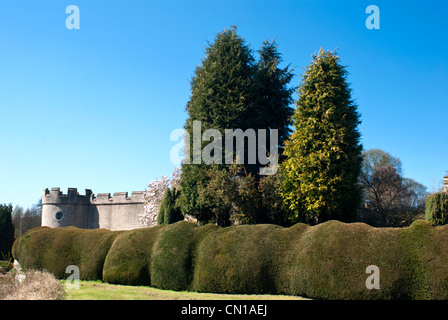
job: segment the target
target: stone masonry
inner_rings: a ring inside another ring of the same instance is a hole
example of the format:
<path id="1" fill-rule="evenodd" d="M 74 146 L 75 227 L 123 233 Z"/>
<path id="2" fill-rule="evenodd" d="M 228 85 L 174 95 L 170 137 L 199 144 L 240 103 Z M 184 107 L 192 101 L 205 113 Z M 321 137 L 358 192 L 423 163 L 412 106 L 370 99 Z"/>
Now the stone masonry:
<path id="1" fill-rule="evenodd" d="M 53 228 L 60 227 L 74 226 L 79 228 L 88 229 L 106 228 L 112 230 L 128 230 L 142 227 L 138 220 L 138 215 L 144 211 L 144 191 L 134 191 L 129 198 L 127 192 L 122 192 L 114 193 L 112 198 L 110 193 L 101 193 L 95 196 L 90 189 L 85 190 L 85 195 L 79 195 L 77 188 L 69 188 L 67 194 L 63 194 L 59 188 L 52 188 L 51 191 L 45 188 L 42 198 L 42 226 L 48 226 Z"/>

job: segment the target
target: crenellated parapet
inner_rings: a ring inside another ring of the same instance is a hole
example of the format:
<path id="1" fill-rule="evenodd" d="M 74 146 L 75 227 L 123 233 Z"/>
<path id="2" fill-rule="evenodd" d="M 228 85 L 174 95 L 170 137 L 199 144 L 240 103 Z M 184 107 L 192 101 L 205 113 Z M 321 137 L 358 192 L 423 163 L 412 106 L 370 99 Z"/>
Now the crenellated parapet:
<path id="1" fill-rule="evenodd" d="M 92 191 L 88 189 L 85 190 L 85 195 L 79 195 L 77 188 L 68 188 L 67 195 L 60 191 L 60 188 L 51 188 L 51 190 L 47 189 L 44 190 L 42 198 L 42 204 L 89 204 L 93 195 Z"/>
<path id="2" fill-rule="evenodd" d="M 128 192 L 120 192 L 114 193 L 112 198 L 110 193 L 100 193 L 92 199 L 92 203 L 99 205 L 109 205 L 116 204 L 120 205 L 125 204 L 140 204 L 144 202 L 144 191 L 134 191 L 129 198 L 128 196 Z"/>

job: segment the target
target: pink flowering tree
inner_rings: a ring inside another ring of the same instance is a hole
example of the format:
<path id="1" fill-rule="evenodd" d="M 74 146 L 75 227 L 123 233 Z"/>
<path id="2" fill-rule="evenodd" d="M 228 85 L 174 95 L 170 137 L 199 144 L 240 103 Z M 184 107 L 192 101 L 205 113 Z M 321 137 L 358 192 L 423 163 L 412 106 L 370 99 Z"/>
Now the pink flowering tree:
<path id="1" fill-rule="evenodd" d="M 154 180 L 147 185 L 148 187 L 145 191 L 144 196 L 145 202 L 144 207 L 144 211 L 138 215 L 140 225 L 143 227 L 151 227 L 157 225 L 157 218 L 160 207 L 161 202 L 167 188 L 178 189 L 180 185 L 181 167 L 176 167 L 173 171 L 170 177 L 162 176 L 158 179 Z"/>

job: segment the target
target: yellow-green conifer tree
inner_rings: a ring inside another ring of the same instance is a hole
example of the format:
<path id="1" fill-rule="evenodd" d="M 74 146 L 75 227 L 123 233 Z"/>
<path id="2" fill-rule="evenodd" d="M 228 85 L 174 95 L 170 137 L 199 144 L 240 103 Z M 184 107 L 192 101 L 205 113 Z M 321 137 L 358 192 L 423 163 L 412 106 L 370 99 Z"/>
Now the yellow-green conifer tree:
<path id="1" fill-rule="evenodd" d="M 356 105 L 351 97 L 351 90 L 347 81 L 347 71 L 339 62 L 340 58 L 335 52 L 331 52 L 321 49 L 304 72 L 302 82 L 298 89 L 299 97 L 293 118 L 294 131 L 286 143 L 284 153 L 286 157 L 282 167 L 284 176 L 282 197 L 290 211 L 289 219 L 293 222 L 302 222 L 314 224 L 333 219 L 344 221 L 356 221 L 360 200 L 360 190 L 358 183 L 362 160 L 362 146 L 360 142 L 360 134 L 356 127 L 360 124 L 360 117 Z"/>

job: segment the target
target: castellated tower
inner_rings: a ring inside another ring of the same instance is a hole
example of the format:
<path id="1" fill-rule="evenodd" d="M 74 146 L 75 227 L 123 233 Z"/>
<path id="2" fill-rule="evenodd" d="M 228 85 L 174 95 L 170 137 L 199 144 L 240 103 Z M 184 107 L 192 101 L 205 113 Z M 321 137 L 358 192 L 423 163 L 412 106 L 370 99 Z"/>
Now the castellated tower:
<path id="1" fill-rule="evenodd" d="M 42 198 L 42 220 L 41 225 L 55 228 L 72 226 L 85 229 L 89 229 L 104 228 L 112 230 L 127 230 L 141 227 L 138 221 L 138 216 L 144 209 L 144 191 L 134 191 L 129 198 L 127 192 L 122 192 L 114 193 L 113 197 L 108 193 L 102 193 L 95 197 L 91 190 L 85 189 L 85 195 L 79 195 L 77 188 L 69 188 L 67 194 L 63 194 L 59 188 L 52 188 L 51 191 L 45 188 Z"/>
<path id="2" fill-rule="evenodd" d="M 75 188 L 69 188 L 67 193 L 65 196 L 60 190 L 60 188 L 52 188 L 50 192 L 47 188 L 44 190 L 42 198 L 42 226 L 59 227 L 74 226 L 80 228 L 87 228 L 87 218 L 92 194 L 91 190 L 86 190 L 86 195 L 80 196 Z"/>

